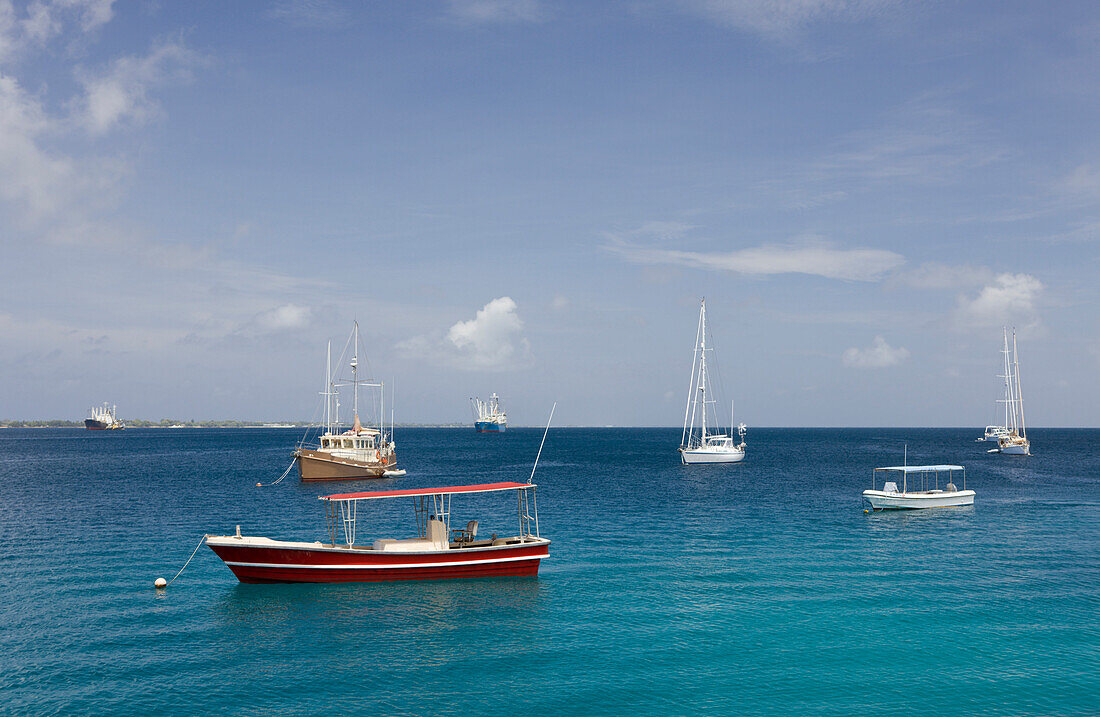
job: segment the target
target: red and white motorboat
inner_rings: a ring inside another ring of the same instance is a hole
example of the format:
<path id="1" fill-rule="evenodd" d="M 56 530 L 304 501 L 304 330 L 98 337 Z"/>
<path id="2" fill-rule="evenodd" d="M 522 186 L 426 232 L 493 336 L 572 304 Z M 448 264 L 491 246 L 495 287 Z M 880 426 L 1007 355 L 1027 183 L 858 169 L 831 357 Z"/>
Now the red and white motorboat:
<path id="1" fill-rule="evenodd" d="M 207 536 L 206 543 L 243 583 L 303 582 L 360 582 L 501 576 L 536 576 L 541 559 L 548 557 L 549 540 L 540 537 L 534 483 L 501 482 L 488 484 L 336 494 L 319 497 L 325 503 L 329 542 L 293 542 L 241 535 L 239 525 L 234 536 Z M 451 529 L 451 502 L 454 495 L 511 491 L 516 493 L 519 529 L 516 536 L 478 538 L 478 522 L 472 519 L 461 529 Z M 369 545 L 355 545 L 357 511 L 360 501 L 412 497 L 419 536 L 406 539 L 376 539 Z M 342 527 L 344 543 L 338 542 Z"/>

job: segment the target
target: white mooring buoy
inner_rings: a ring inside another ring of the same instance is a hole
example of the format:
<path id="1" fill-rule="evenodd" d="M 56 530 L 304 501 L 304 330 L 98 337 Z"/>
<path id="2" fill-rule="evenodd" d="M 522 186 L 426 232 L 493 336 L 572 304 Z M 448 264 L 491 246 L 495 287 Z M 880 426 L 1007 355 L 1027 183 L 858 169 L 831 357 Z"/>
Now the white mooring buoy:
<path id="1" fill-rule="evenodd" d="M 156 579 L 154 584 L 157 589 L 163 589 L 167 587 L 167 581 L 162 577 Z"/>

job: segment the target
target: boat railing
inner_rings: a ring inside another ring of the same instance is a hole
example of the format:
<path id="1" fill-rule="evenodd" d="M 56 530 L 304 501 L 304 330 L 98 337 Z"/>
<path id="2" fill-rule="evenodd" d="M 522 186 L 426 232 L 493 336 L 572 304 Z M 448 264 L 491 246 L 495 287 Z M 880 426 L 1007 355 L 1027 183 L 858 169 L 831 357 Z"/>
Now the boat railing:
<path id="1" fill-rule="evenodd" d="M 415 489 L 411 491 L 383 491 L 323 496 L 319 498 L 325 503 L 326 521 L 330 542 L 334 546 L 339 542 L 341 530 L 347 545 L 355 545 L 358 505 L 360 501 L 382 498 L 393 498 L 412 495 L 417 534 L 420 539 L 435 539 L 435 534 L 441 527 L 444 535 L 450 535 L 452 495 L 474 492 L 491 492 L 503 490 L 515 490 L 517 494 L 517 510 L 520 539 L 541 539 L 539 527 L 535 484 L 502 483 L 442 489 Z M 467 539 L 472 539 L 476 533 L 476 527 L 471 531 L 470 526 L 477 521 L 471 521 L 467 526 Z"/>
<path id="2" fill-rule="evenodd" d="M 886 484 L 891 475 L 896 474 L 902 478 L 903 488 L 902 493 L 908 493 L 907 479 L 909 474 L 919 474 L 921 482 L 920 492 L 926 492 L 926 485 L 928 474 L 932 475 L 933 489 L 939 490 L 938 480 L 941 473 L 947 473 L 947 485 L 953 485 L 953 478 L 955 473 L 961 473 L 963 486 L 962 490 L 966 490 L 966 474 L 965 467 L 959 466 L 913 466 L 901 468 L 897 467 L 877 468 L 873 469 L 872 490 L 877 490 L 879 472 L 883 473 L 882 480 L 884 484 L 883 490 L 886 491 Z M 896 479 L 893 483 L 896 491 Z"/>

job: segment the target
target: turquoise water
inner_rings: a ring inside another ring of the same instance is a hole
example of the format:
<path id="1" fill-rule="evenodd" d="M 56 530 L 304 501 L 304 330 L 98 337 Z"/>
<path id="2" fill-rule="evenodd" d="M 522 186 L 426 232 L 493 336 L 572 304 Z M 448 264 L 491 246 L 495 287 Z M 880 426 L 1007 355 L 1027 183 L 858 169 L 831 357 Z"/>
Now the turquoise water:
<path id="1" fill-rule="evenodd" d="M 1031 458 L 987 455 L 975 429 L 757 429 L 749 432 L 749 456 L 742 465 L 680 467 L 676 458 L 679 429 L 552 429 L 538 473 L 541 533 L 555 542 L 538 578 L 348 585 L 241 585 L 205 546 L 168 592 L 153 591 L 154 577 L 172 578 L 204 533 L 243 533 L 312 541 L 325 535 L 319 494 L 354 489 L 364 483 L 254 485 L 281 474 L 299 432 L 291 430 L 132 430 L 100 433 L 66 430 L 0 430 L 0 712 L 35 714 L 111 713 L 368 714 L 744 714 L 785 713 L 1098 714 L 1100 696 L 1100 430 L 1034 430 Z M 409 477 L 369 485 L 411 487 L 526 479 L 542 431 L 510 428 L 504 435 L 476 435 L 472 429 L 399 429 L 399 454 Z M 962 462 L 978 500 L 973 508 L 865 515 L 858 500 L 874 466 L 897 464 L 905 441 L 911 462 Z M 456 498 L 455 520 L 478 517 L 482 532 L 514 531 L 514 503 L 505 498 Z M 411 506 L 373 504 L 358 529 L 364 538 L 408 535 L 413 524 Z"/>

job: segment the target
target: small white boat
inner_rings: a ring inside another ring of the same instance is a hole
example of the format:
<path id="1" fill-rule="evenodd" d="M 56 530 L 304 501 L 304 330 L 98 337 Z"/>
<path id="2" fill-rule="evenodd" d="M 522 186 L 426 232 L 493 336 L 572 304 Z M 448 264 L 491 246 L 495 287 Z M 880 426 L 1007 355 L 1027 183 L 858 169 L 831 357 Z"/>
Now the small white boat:
<path id="1" fill-rule="evenodd" d="M 966 506 L 974 503 L 975 491 L 965 488 L 965 467 L 957 465 L 937 465 L 907 466 L 874 468 L 872 489 L 865 490 L 862 495 L 864 503 L 873 511 Z M 908 475 L 920 475 L 920 490 L 908 490 Z M 953 483 L 956 473 L 960 473 L 963 486 L 961 490 Z M 898 491 L 898 479 L 903 487 Z M 941 477 L 944 481 L 941 489 Z"/>
<path id="2" fill-rule="evenodd" d="M 678 450 L 683 464 L 731 463 L 743 461 L 745 454 L 746 445 L 744 438 L 746 427 L 744 422 L 737 427 L 738 436 L 742 441 L 735 445 L 733 438 L 733 405 L 731 400 L 730 434 L 710 432 L 708 428 L 708 411 L 713 419 L 711 426 L 718 426 L 716 402 L 708 396 L 713 394 L 707 371 L 707 353 L 706 338 L 706 307 L 704 298 L 701 304 L 691 379 L 685 414 L 681 445 Z M 697 431 L 696 420 L 700 423 Z"/>
<path id="3" fill-rule="evenodd" d="M 394 470 L 387 470 L 383 472 L 383 477 L 389 478 L 390 477 L 403 477 L 407 474 L 406 470 L 402 469 L 398 469 Z"/>
<path id="4" fill-rule="evenodd" d="M 1009 433 L 1008 429 L 1004 426 L 986 426 L 983 437 L 976 439 L 979 442 L 987 442 L 998 443 L 1001 437 L 1007 437 Z"/>

